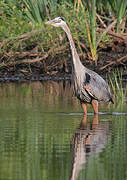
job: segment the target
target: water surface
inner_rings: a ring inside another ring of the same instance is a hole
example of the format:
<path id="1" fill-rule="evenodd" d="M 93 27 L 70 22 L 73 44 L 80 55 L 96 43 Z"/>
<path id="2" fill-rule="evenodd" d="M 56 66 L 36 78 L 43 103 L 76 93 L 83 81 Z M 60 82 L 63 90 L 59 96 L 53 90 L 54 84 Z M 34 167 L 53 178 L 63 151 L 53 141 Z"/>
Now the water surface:
<path id="1" fill-rule="evenodd" d="M 12 83 L 0 84 L 0 180 L 50 180 L 103 180 L 123 180 L 127 179 L 127 101 L 121 103 L 120 101 L 114 105 L 110 104 L 101 104 L 99 107 L 99 115 L 94 117 L 92 108 L 88 106 L 88 116 L 83 118 L 82 110 L 78 101 L 73 95 L 69 81 L 64 81 L 57 82 L 49 81 L 47 82 L 17 83 Z"/>

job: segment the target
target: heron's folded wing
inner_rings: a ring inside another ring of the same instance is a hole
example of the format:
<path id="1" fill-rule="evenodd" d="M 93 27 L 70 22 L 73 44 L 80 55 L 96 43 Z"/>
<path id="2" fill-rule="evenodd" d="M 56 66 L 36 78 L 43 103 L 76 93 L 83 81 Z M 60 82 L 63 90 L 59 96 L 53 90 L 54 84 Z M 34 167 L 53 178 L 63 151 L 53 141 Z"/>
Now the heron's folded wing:
<path id="1" fill-rule="evenodd" d="M 87 81 L 87 77 L 86 80 L 84 83 L 84 88 L 90 96 L 94 98 L 95 99 L 99 100 L 99 101 L 107 99 L 108 96 L 108 99 L 110 94 L 109 93 L 108 87 L 104 79 L 96 73 L 92 73 L 94 74 L 89 74 L 90 77 L 88 78 L 90 79 L 88 83 Z"/>

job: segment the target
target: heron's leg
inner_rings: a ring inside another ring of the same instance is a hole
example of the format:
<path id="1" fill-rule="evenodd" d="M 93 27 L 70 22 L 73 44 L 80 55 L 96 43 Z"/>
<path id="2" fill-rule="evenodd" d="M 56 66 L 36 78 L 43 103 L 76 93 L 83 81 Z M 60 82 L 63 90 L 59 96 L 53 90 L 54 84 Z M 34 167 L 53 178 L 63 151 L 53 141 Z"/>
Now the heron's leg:
<path id="1" fill-rule="evenodd" d="M 97 101 L 93 99 L 91 102 L 92 106 L 94 110 L 94 114 L 98 114 L 98 102 Z"/>
<path id="2" fill-rule="evenodd" d="M 85 116 L 87 114 L 87 110 L 86 103 L 81 103 L 84 113 Z"/>

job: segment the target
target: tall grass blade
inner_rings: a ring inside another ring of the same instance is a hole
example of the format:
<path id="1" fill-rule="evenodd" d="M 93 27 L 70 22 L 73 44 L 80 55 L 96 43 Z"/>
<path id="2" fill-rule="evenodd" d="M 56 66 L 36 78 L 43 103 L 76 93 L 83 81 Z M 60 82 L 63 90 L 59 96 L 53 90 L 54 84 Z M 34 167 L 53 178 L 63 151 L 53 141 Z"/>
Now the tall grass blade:
<path id="1" fill-rule="evenodd" d="M 96 61 L 98 57 L 97 55 L 96 42 L 96 0 L 89 0 L 85 1 L 87 2 L 87 9 L 88 9 L 90 24 L 89 22 L 90 26 L 90 31 L 87 32 L 89 36 L 89 38 L 88 38 L 90 46 L 92 57 L 93 60 Z M 88 31 L 88 26 L 87 29 Z"/>
<path id="2" fill-rule="evenodd" d="M 113 72 L 113 80 L 109 75 L 109 79 L 113 93 L 116 98 L 116 101 L 120 101 L 121 99 L 121 102 L 124 102 L 125 97 L 125 93 L 127 92 L 124 92 L 122 80 L 122 71 L 116 70 L 118 71 Z"/>
<path id="3" fill-rule="evenodd" d="M 47 9 L 51 11 L 56 9 L 58 0 L 23 0 L 24 4 L 26 8 L 26 14 L 29 20 L 34 24 L 41 24 L 44 19 L 47 15 Z"/>
<path id="4" fill-rule="evenodd" d="M 120 30 L 120 26 L 123 19 L 127 12 L 127 0 L 108 0 L 109 3 L 111 8 L 112 13 L 114 14 L 116 19 L 117 19 L 116 32 L 118 33 Z"/>

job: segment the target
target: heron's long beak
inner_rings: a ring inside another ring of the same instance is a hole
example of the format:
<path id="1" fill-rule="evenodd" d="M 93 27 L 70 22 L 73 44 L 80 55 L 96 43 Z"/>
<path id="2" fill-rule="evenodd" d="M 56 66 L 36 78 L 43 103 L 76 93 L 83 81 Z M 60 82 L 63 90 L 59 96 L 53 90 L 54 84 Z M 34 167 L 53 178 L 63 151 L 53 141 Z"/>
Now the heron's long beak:
<path id="1" fill-rule="evenodd" d="M 51 25 L 56 23 L 56 21 L 54 19 L 46 22 L 44 23 L 46 24 L 50 24 Z"/>

